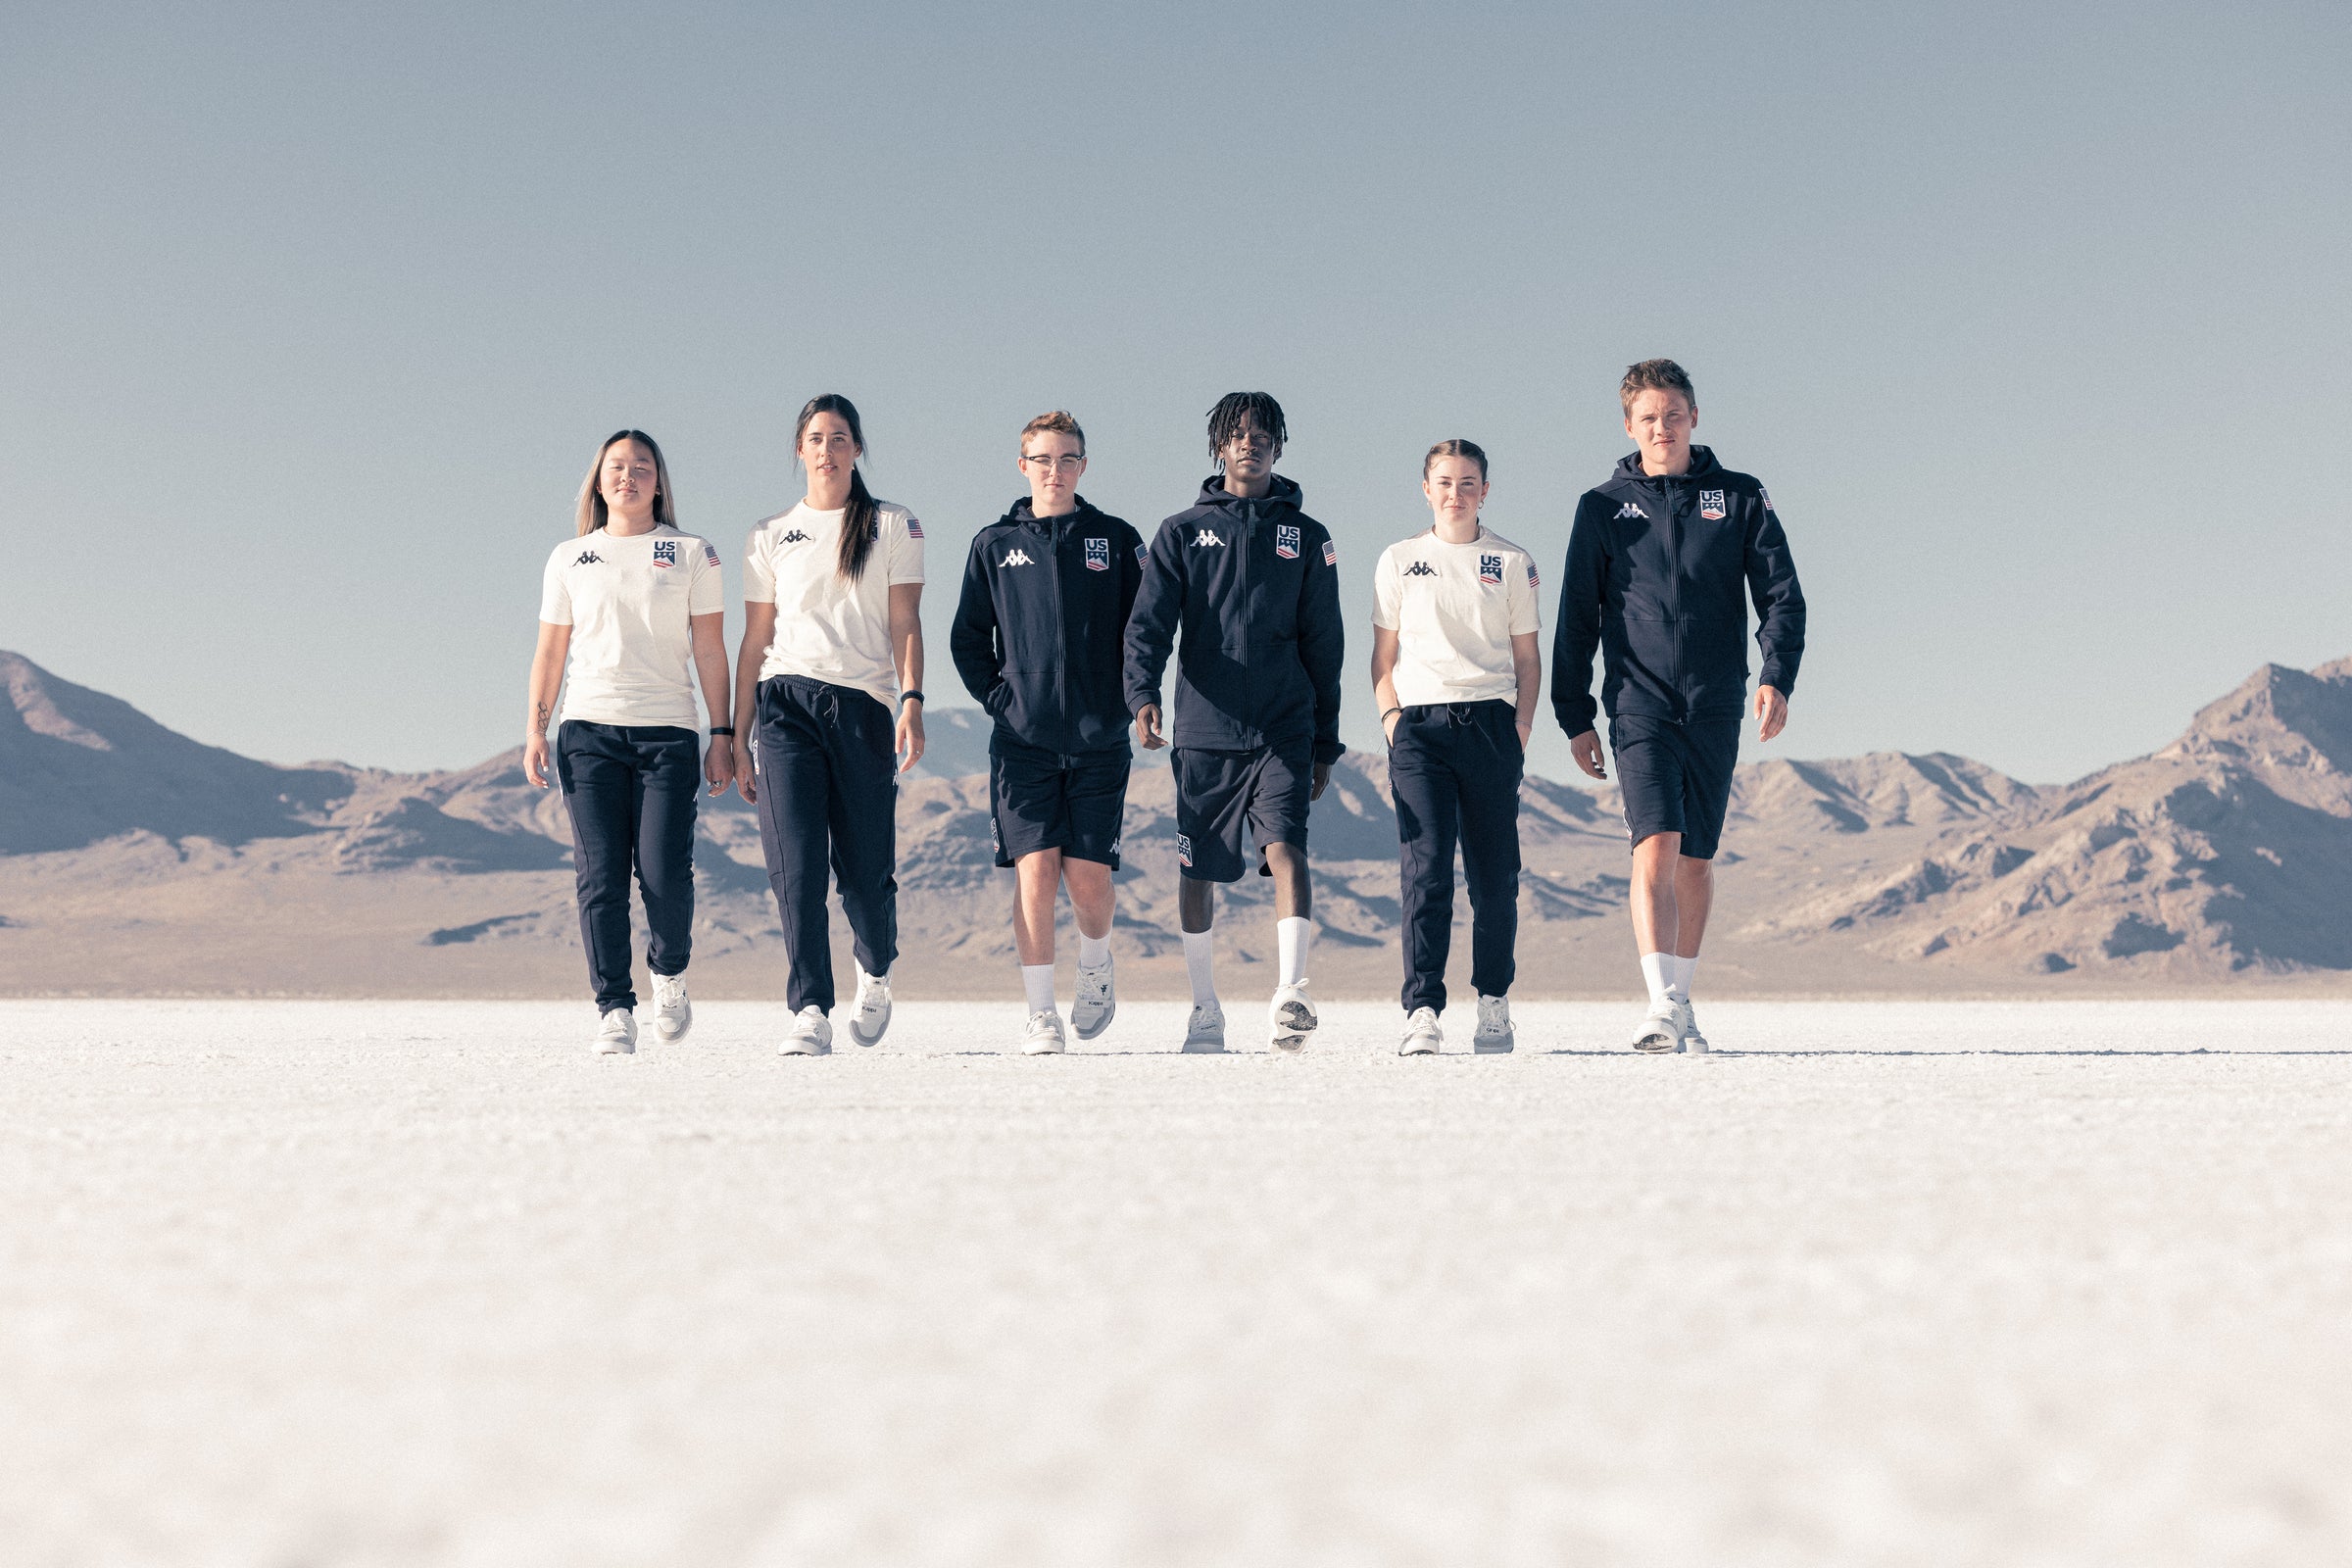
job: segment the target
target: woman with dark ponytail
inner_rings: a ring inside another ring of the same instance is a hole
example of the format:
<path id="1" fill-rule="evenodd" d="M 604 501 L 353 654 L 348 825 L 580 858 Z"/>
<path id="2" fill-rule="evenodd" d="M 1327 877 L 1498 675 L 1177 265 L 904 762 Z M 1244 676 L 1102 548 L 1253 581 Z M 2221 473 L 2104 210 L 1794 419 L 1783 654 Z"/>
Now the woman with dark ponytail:
<path id="1" fill-rule="evenodd" d="M 859 969 L 859 985 L 847 1021 L 852 1038 L 863 1047 L 879 1043 L 892 1015 L 889 974 L 896 956 L 895 809 L 898 773 L 913 766 L 923 753 L 922 526 L 906 508 L 872 497 L 858 466 L 864 445 L 858 411 L 846 397 L 826 393 L 804 406 L 796 429 L 796 455 L 808 476 L 803 501 L 753 528 L 745 554 L 746 631 L 738 660 L 736 785 L 758 809 L 765 858 L 790 958 L 787 1000 L 796 1016 L 780 1048 L 785 1054 L 825 1054 L 830 1049 L 834 986 L 826 904 L 828 871 L 837 879 Z"/>

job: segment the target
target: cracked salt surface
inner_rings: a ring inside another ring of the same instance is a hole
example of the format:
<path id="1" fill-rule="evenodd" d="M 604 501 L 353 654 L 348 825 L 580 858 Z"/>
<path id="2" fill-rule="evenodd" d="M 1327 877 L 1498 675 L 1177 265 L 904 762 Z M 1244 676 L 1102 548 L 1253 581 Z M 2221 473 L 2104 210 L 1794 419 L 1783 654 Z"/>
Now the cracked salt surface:
<path id="1" fill-rule="evenodd" d="M 1180 1007 L 1130 1004 L 1104 1039 L 1058 1060 L 1015 1056 L 1017 1004 L 906 1004 L 880 1051 L 780 1061 L 781 1005 L 705 1004 L 690 1042 L 595 1060 L 584 1004 L 0 1002 L 0 1538 L 10 1564 L 2204 1564 L 2351 1561 L 2352 1004 L 1707 1004 L 1721 1059 L 1638 1058 L 1620 1050 L 1634 1007 L 1522 1006 L 1517 1056 L 1471 1058 L 1460 1007 L 1446 1057 L 1398 1060 L 1393 1008 L 1335 1003 L 1305 1058 L 1176 1056 Z M 1257 999 L 1228 998 L 1236 1039 Z"/>

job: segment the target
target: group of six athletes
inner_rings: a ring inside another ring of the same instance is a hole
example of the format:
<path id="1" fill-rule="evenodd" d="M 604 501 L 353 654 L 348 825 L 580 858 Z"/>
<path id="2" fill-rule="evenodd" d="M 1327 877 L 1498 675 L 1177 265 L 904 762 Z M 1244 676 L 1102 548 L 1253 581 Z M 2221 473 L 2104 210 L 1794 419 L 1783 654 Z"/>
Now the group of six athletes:
<path id="1" fill-rule="evenodd" d="M 686 1035 L 697 793 L 734 784 L 755 808 L 789 956 L 787 1054 L 825 1054 L 836 1007 L 825 891 L 836 881 L 860 973 L 845 1025 L 866 1047 L 888 1029 L 896 950 L 896 778 L 923 756 L 922 523 L 868 492 L 858 467 L 864 433 L 849 400 L 825 394 L 802 409 L 794 445 L 808 481 L 802 502 L 753 528 L 744 559 L 745 632 L 730 686 L 716 548 L 678 529 L 669 473 L 653 438 L 631 429 L 608 437 L 580 492 L 575 537 L 552 553 L 545 572 L 524 767 L 534 785 L 559 779 L 572 824 L 581 930 L 600 1014 L 596 1050 L 627 1054 L 636 1044 L 628 885 L 633 870 L 645 898 L 657 1037 Z M 1215 886 L 1255 870 L 1273 882 L 1279 962 L 1267 1032 L 1274 1051 L 1299 1052 L 1319 1022 L 1307 984 L 1313 927 L 1306 827 L 1337 758 L 1344 642 L 1334 541 L 1276 466 L 1288 434 L 1281 407 L 1266 393 L 1234 393 L 1208 415 L 1213 473 L 1150 541 L 1077 493 L 1087 463 L 1083 429 L 1058 410 L 1028 422 L 1017 460 L 1030 493 L 972 539 L 950 643 L 956 671 L 992 718 L 989 780 L 994 858 L 1014 873 L 1013 926 L 1027 1003 L 1025 1053 L 1066 1049 L 1054 989 L 1055 907 L 1066 886 L 1080 937 L 1071 1028 L 1095 1039 L 1116 1010 L 1110 934 L 1131 749 L 1172 747 L 1182 938 L 1194 999 L 1182 1050 L 1222 1052 L 1227 1030 L 1210 964 Z M 1784 532 L 1763 486 L 1692 443 L 1696 395 L 1680 366 L 1658 359 L 1629 368 L 1619 391 L 1633 453 L 1580 502 L 1571 532 L 1552 654 L 1552 708 L 1587 774 L 1608 776 L 1594 720 L 1605 709 L 1633 857 L 1631 907 L 1649 1004 L 1633 1049 L 1707 1051 L 1690 1001 L 1747 696 L 1746 616 L 1752 602 L 1762 663 L 1752 705 L 1761 740 L 1780 732 L 1803 649 L 1805 607 Z M 1376 567 L 1371 668 L 1399 832 L 1406 1055 L 1439 1051 L 1458 849 L 1470 899 L 1477 1053 L 1512 1051 L 1521 778 L 1542 686 L 1538 564 L 1484 524 L 1488 459 L 1471 441 L 1433 446 L 1422 468 L 1433 526 L 1387 549 Z M 696 737 L 695 681 L 713 721 L 707 750 Z M 1162 713 L 1161 683 L 1172 656 L 1178 668 L 1172 715 Z"/>

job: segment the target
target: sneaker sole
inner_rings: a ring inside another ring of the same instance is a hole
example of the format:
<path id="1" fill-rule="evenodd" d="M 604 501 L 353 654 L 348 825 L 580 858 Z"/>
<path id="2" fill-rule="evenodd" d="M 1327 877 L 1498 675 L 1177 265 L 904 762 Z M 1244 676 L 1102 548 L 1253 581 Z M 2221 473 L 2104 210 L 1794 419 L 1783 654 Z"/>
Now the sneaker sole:
<path id="1" fill-rule="evenodd" d="M 684 1040 L 691 1031 L 692 1022 L 690 1018 L 672 1031 L 667 1028 L 658 1019 L 654 1026 L 654 1032 L 659 1039 L 665 1043 L 674 1043 Z"/>
<path id="2" fill-rule="evenodd" d="M 1650 1054 L 1673 1054 L 1680 1049 L 1682 1043 L 1678 1036 L 1659 1034 L 1643 1035 L 1633 1044 L 1633 1050 L 1638 1053 Z"/>
<path id="3" fill-rule="evenodd" d="M 594 1050 L 596 1054 L 633 1054 L 635 1051 L 634 1043 L 616 1043 L 599 1042 Z"/>
<path id="4" fill-rule="evenodd" d="M 1433 1055 L 1440 1054 L 1439 1047 L 1433 1043 L 1407 1043 L 1399 1047 L 1398 1053 L 1399 1056 Z"/>
<path id="5" fill-rule="evenodd" d="M 848 1024 L 848 1031 L 855 1043 L 862 1048 L 870 1048 L 879 1044 L 887 1033 L 889 1026 L 889 1019 L 885 1018 L 882 1027 L 869 1036 L 863 1033 L 854 1021 Z"/>
<path id="6" fill-rule="evenodd" d="M 806 1044 L 798 1042 L 787 1042 L 779 1046 L 779 1054 L 788 1056 L 795 1055 L 816 1056 L 829 1055 L 832 1052 L 829 1044 Z"/>
<path id="7" fill-rule="evenodd" d="M 1473 1053 L 1477 1054 L 1512 1054 L 1515 1049 L 1515 1034 L 1502 1037 L 1498 1040 L 1474 1040 Z"/>
<path id="8" fill-rule="evenodd" d="M 1116 1005 L 1114 1001 L 1101 1019 L 1090 1028 L 1077 1025 L 1074 1016 L 1072 1020 L 1073 1031 L 1080 1041 L 1090 1041 L 1100 1036 L 1108 1026 L 1115 1015 Z"/>
<path id="9" fill-rule="evenodd" d="M 1023 1045 L 1022 1054 L 1036 1056 L 1066 1054 L 1066 1047 L 1059 1044 L 1046 1044 L 1042 1045 Z"/>

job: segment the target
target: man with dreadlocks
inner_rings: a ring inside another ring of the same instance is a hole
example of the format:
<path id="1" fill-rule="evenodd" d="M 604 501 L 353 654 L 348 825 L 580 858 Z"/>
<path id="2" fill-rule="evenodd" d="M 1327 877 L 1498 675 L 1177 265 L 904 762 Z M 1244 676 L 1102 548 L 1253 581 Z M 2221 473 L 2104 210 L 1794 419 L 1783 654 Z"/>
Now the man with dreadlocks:
<path id="1" fill-rule="evenodd" d="M 1273 471 L 1287 435 L 1283 411 L 1270 395 L 1259 392 L 1225 396 L 1208 415 L 1208 439 L 1216 466 L 1193 507 L 1164 520 L 1149 552 L 1126 636 L 1125 695 L 1141 746 L 1152 751 L 1173 742 L 1182 931 L 1194 1000 L 1183 1050 L 1223 1052 L 1224 1020 L 1210 966 L 1215 885 L 1244 875 L 1243 819 L 1276 895 L 1279 972 L 1270 1009 L 1270 1045 L 1279 1052 L 1300 1052 L 1319 1021 L 1306 990 L 1311 903 L 1306 848 L 1309 803 L 1321 795 L 1343 747 L 1337 736 L 1344 640 L 1334 546 L 1327 528 L 1299 511 L 1300 487 Z M 1180 664 L 1172 733 L 1163 737 L 1159 683 L 1173 650 Z"/>

